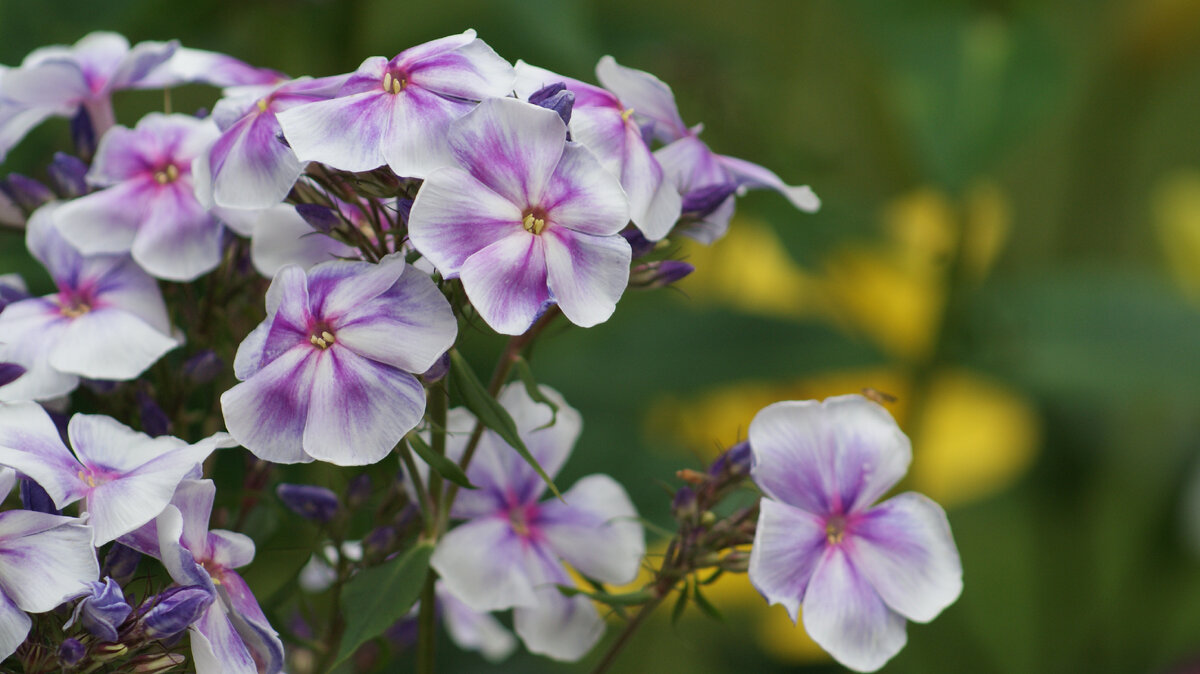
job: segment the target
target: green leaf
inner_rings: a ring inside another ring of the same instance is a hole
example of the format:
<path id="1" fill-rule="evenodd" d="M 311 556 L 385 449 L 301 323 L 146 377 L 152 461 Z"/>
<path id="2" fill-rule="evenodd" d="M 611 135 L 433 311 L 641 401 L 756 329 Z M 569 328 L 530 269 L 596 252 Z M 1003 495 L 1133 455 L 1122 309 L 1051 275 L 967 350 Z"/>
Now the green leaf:
<path id="1" fill-rule="evenodd" d="M 466 489 L 477 489 L 469 480 L 466 474 L 458 464 L 441 454 L 435 452 L 415 433 L 410 433 L 407 437 L 408 444 L 429 466 L 444 478 Z"/>
<path id="2" fill-rule="evenodd" d="M 516 371 L 531 399 L 539 403 L 545 404 L 551 408 L 552 414 L 550 421 L 535 430 L 552 427 L 556 422 L 558 409 L 558 405 L 543 394 L 527 361 L 522 357 L 518 356 L 514 362 Z"/>
<path id="3" fill-rule="evenodd" d="M 578 587 L 559 584 L 558 588 L 563 595 L 569 597 L 580 595 L 584 595 L 594 600 L 614 606 L 633 606 L 645 604 L 654 598 L 652 593 L 647 590 L 618 594 L 588 591 Z"/>
<path id="4" fill-rule="evenodd" d="M 346 621 L 346 627 L 335 665 L 349 657 L 364 643 L 378 635 L 406 614 L 419 597 L 429 568 L 429 560 L 435 545 L 429 541 L 423 541 L 401 556 L 374 567 L 363 569 L 348 582 L 342 592 L 343 611 Z"/>
<path id="5" fill-rule="evenodd" d="M 693 598 L 698 607 L 709 616 L 719 621 L 724 621 L 723 616 L 716 607 L 707 600 L 703 595 L 698 584 L 693 586 Z"/>
<path id="6" fill-rule="evenodd" d="M 467 408 L 487 427 L 494 431 L 528 463 L 532 466 L 556 497 L 561 498 L 561 493 L 548 475 L 533 456 L 520 438 L 514 421 L 508 413 L 485 388 L 475 375 L 469 365 L 457 350 L 451 350 L 451 379 Z"/>
<path id="7" fill-rule="evenodd" d="M 673 607 L 671 615 L 671 624 L 675 625 L 684 612 L 688 602 L 689 586 L 686 582 L 683 588 L 679 591 L 679 595 Z"/>

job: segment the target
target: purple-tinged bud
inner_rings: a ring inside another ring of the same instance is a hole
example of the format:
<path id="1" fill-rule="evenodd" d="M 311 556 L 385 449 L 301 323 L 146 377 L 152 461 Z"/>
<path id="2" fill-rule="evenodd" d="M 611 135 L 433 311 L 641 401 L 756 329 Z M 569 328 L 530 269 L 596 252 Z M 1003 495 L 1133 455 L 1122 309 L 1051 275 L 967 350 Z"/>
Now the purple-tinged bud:
<path id="1" fill-rule="evenodd" d="M 61 515 L 61 511 L 56 508 L 54 502 L 45 489 L 29 478 L 21 478 L 19 492 L 23 509 L 48 514 Z"/>
<path id="2" fill-rule="evenodd" d="M 398 198 L 395 203 L 395 209 L 399 218 L 399 222 L 407 226 L 414 200 L 410 198 Z"/>
<path id="3" fill-rule="evenodd" d="M 77 114 L 70 121 L 70 132 L 76 154 L 86 159 L 93 157 L 96 149 L 96 132 L 90 116 L 85 106 L 80 106 Z"/>
<path id="4" fill-rule="evenodd" d="M 671 508 L 673 516 L 678 520 L 683 521 L 691 521 L 698 515 L 698 509 L 696 495 L 693 489 L 686 485 L 680 487 L 674 495 Z"/>
<path id="5" fill-rule="evenodd" d="M 189 358 L 182 366 L 184 375 L 194 384 L 203 384 L 213 381 L 225 368 L 225 362 L 212 349 L 204 349 Z"/>
<path id="6" fill-rule="evenodd" d="M 147 637 L 154 639 L 166 638 L 181 632 L 197 620 L 214 600 L 214 596 L 201 586 L 192 585 L 171 588 L 148 600 L 139 621 Z"/>
<path id="7" fill-rule="evenodd" d="M 362 542 L 366 555 L 373 556 L 384 553 L 391 549 L 396 539 L 397 533 L 393 527 L 385 525 L 381 525 L 373 529 L 363 538 Z"/>
<path id="8" fill-rule="evenodd" d="M 279 497 L 288 508 L 304 518 L 319 522 L 328 522 L 336 516 L 340 508 L 340 504 L 337 495 L 328 489 L 319 486 L 282 483 L 277 486 L 276 492 Z"/>
<path id="9" fill-rule="evenodd" d="M 107 642 L 96 645 L 92 650 L 93 660 L 101 663 L 114 661 L 124 656 L 128 653 L 129 648 L 125 643 Z"/>
<path id="10" fill-rule="evenodd" d="M 29 298 L 31 296 L 24 286 L 22 280 L 14 276 L 0 280 L 0 312 L 9 304 Z"/>
<path id="11" fill-rule="evenodd" d="M 0 362 L 0 386 L 4 386 L 14 381 L 24 374 L 27 370 L 22 366 L 14 363 Z"/>
<path id="12" fill-rule="evenodd" d="M 130 660 L 128 671 L 134 674 L 161 674 L 181 665 L 187 660 L 184 655 L 176 653 L 158 653 L 138 656 Z"/>
<path id="13" fill-rule="evenodd" d="M 404 192 L 406 184 L 387 167 L 382 167 L 368 172 L 354 174 L 354 191 L 360 195 L 372 198 L 387 199 L 393 198 Z"/>
<path id="14" fill-rule="evenodd" d="M 664 260 L 645 263 L 632 268 L 630 276 L 629 287 L 636 289 L 653 289 L 662 288 L 682 279 L 694 271 L 694 266 L 688 263 L 676 260 Z"/>
<path id="15" fill-rule="evenodd" d="M 638 229 L 624 229 L 620 233 L 627 241 L 631 245 L 633 259 L 637 259 L 650 253 L 655 249 L 657 242 L 648 240 Z"/>
<path id="16" fill-rule="evenodd" d="M 326 235 L 330 234 L 341 225 L 343 221 L 337 211 L 324 205 L 308 203 L 302 203 L 295 206 L 296 211 L 306 223 L 316 231 Z"/>
<path id="17" fill-rule="evenodd" d="M 58 650 L 58 657 L 61 663 L 68 667 L 72 667 L 82 661 L 87 653 L 87 649 L 82 642 L 73 638 L 68 638 L 63 641 Z"/>
<path id="18" fill-rule="evenodd" d="M 54 183 L 60 196 L 70 199 L 82 196 L 88 192 L 88 188 L 85 177 L 88 170 L 87 164 L 77 157 L 61 152 L 56 152 L 48 168 L 48 172 Z"/>
<path id="19" fill-rule="evenodd" d="M 87 631 L 102 641 L 109 642 L 117 642 L 119 626 L 127 619 L 133 608 L 126 602 L 121 587 L 111 578 L 106 577 L 103 582 L 90 582 L 91 593 L 83 597 L 75 609 L 72 622 L 77 618 Z"/>
<path id="20" fill-rule="evenodd" d="M 373 488 L 370 475 L 364 472 L 352 478 L 347 487 L 346 492 L 346 496 L 348 507 L 352 509 L 356 509 L 368 502 L 372 494 Z"/>
<path id="21" fill-rule="evenodd" d="M 737 184 L 732 182 L 708 185 L 692 190 L 683 196 L 682 203 L 682 212 L 685 216 L 698 219 L 709 215 L 729 197 L 737 191 Z"/>
<path id="22" fill-rule="evenodd" d="M 207 119 L 210 115 L 210 109 L 203 107 L 197 109 L 193 116 L 198 119 Z"/>
<path id="23" fill-rule="evenodd" d="M 136 397 L 142 429 L 147 434 L 153 437 L 167 435 L 171 429 L 171 421 L 167 415 L 152 397 L 143 391 L 138 391 Z"/>
<path id="24" fill-rule="evenodd" d="M 15 204 L 27 213 L 31 213 L 44 204 L 56 198 L 53 192 L 39 181 L 24 175 L 12 172 L 4 181 L 0 183 L 0 187 Z"/>
<path id="25" fill-rule="evenodd" d="M 449 371 L 450 367 L 450 357 L 447 351 L 425 372 L 421 376 L 424 382 L 428 384 L 436 382 L 444 378 Z"/>
<path id="26" fill-rule="evenodd" d="M 0 224 L 11 227 L 18 228 L 22 228 L 25 226 L 26 216 L 18 206 L 2 191 L 0 191 Z"/>
<path id="27" fill-rule="evenodd" d="M 565 124 L 569 125 L 575 100 L 574 93 L 568 90 L 564 82 L 558 82 L 544 87 L 530 95 L 528 101 L 535 105 L 555 111 Z"/>
<path id="28" fill-rule="evenodd" d="M 296 637 L 303 640 L 310 640 L 315 639 L 315 635 L 310 624 L 305 619 L 303 615 L 298 611 L 294 611 L 288 622 L 288 626 L 291 633 Z"/>
<path id="29" fill-rule="evenodd" d="M 400 651 L 408 649 L 416 643 L 419 635 L 418 619 L 406 616 L 400 619 L 384 630 L 383 637 L 395 650 Z"/>
<path id="30" fill-rule="evenodd" d="M 711 476 L 730 475 L 744 475 L 749 473 L 752 455 L 748 441 L 742 441 L 729 448 L 714 460 L 708 471 Z"/>
<path id="31" fill-rule="evenodd" d="M 143 554 L 136 550 L 120 543 L 114 543 L 105 556 L 101 575 L 109 576 L 119 582 L 125 582 L 133 576 Z"/>

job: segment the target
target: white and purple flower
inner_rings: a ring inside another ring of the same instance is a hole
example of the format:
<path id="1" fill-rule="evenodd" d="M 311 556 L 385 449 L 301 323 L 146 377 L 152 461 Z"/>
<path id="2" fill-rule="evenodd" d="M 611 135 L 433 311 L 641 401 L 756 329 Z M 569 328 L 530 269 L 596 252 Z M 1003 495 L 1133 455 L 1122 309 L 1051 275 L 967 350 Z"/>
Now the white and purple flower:
<path id="1" fill-rule="evenodd" d="M 427 275 L 405 264 L 402 256 L 393 253 L 378 264 L 338 260 L 317 265 L 307 272 L 289 265 L 277 273 L 267 293 L 268 316 L 240 345 L 233 368 L 241 383 L 220 396 L 228 431 L 251 452 L 266 460 L 281 463 L 307 462 L 316 459 L 343 465 L 363 465 L 380 461 L 424 415 L 425 392 L 415 375 L 428 370 L 453 343 L 457 335 L 457 322 L 448 302 Z"/>
<path id="2" fill-rule="evenodd" d="M 876 505 L 871 505 L 902 478 L 911 460 L 911 444 L 885 409 L 859 395 L 849 395 L 814 401 L 774 403 L 757 413 L 749 428 L 753 479 L 764 493 L 749 565 L 749 579 L 771 604 L 783 604 L 794 622 L 803 603 L 803 624 L 808 634 L 841 663 L 859 672 L 879 669 L 906 644 L 906 619 L 927 623 L 957 599 L 962 589 L 962 567 L 944 510 L 927 497 L 909 491 Z"/>
<path id="3" fill-rule="evenodd" d="M 76 414 L 69 421 L 67 432 L 74 454 L 63 444 L 56 425 L 38 404 L 25 402 L 0 406 L 0 464 L 14 469 L 32 479 L 46 491 L 58 509 L 84 498 L 96 546 L 100 546 L 136 529 L 156 517 L 168 503 L 181 480 L 198 470 L 201 463 L 217 448 L 235 446 L 227 434 L 219 433 L 192 445 L 171 436 L 152 438 L 105 416 Z"/>
<path id="4" fill-rule="evenodd" d="M 450 126 L 447 140 L 459 166 L 442 168 L 430 174 L 416 196 L 409 219 L 409 236 L 415 248 L 447 278 L 460 278 L 467 295 L 484 320 L 497 332 L 513 335 L 524 333 L 548 306 L 557 303 L 569 321 L 587 328 L 609 319 L 628 282 L 631 248 L 618 233 L 629 221 L 628 201 L 620 184 L 583 145 L 566 142 L 566 125 L 556 112 L 514 99 L 490 99 Z"/>
<path id="5" fill-rule="evenodd" d="M 142 268 L 157 278 L 178 281 L 189 281 L 216 267 L 220 260 L 222 226 L 195 197 L 192 176 L 192 163 L 219 135 L 214 122 L 189 116 L 152 113 L 144 116 L 133 130 L 117 125 L 102 137 L 87 181 L 103 189 L 65 203 L 54 215 L 63 236 L 86 255 L 129 252 Z"/>
<path id="6" fill-rule="evenodd" d="M 476 612 L 514 608 L 515 630 L 530 651 L 561 660 L 577 660 L 587 653 L 603 634 L 604 623 L 591 600 L 582 595 L 564 597 L 557 585 L 574 585 L 562 562 L 588 577 L 607 583 L 628 583 L 635 577 L 644 551 L 643 530 L 625 490 L 607 475 L 584 476 L 558 500 L 539 502 L 546 485 L 530 465 L 492 431 L 485 431 L 467 475 L 477 490 L 459 492 L 451 516 L 467 520 L 442 537 L 430 561 L 449 591 Z M 542 386 L 542 393 L 559 406 L 556 415 L 549 406 L 532 400 L 521 384 L 513 384 L 502 390 L 498 400 L 512 416 L 523 441 L 549 476 L 557 475 L 581 431 L 582 419 L 555 391 Z M 454 459 L 462 454 L 472 422 L 468 412 L 452 409 L 447 455 Z"/>
<path id="7" fill-rule="evenodd" d="M 53 223 L 61 204 L 50 203 L 31 214 L 26 233 L 27 248 L 45 266 L 59 291 L 49 296 L 16 300 L 0 309 L 0 362 L 12 362 L 26 369 L 24 375 L 0 387 L 0 400 L 45 400 L 67 394 L 78 385 L 80 377 L 108 380 L 127 380 L 137 377 L 179 342 L 171 334 L 167 311 L 157 285 L 127 254 L 83 256 L 62 238 Z"/>
<path id="8" fill-rule="evenodd" d="M 437 167 L 453 163 L 444 138 L 449 123 L 472 109 L 478 101 L 510 94 L 515 76 L 511 65 L 478 38 L 472 29 L 461 34 L 442 38 L 405 50 L 389 61 L 383 57 L 370 57 L 345 81 L 336 98 L 295 107 L 277 114 L 280 126 L 300 161 L 318 161 L 345 171 L 367 171 L 386 164 L 400 177 L 424 177 Z"/>

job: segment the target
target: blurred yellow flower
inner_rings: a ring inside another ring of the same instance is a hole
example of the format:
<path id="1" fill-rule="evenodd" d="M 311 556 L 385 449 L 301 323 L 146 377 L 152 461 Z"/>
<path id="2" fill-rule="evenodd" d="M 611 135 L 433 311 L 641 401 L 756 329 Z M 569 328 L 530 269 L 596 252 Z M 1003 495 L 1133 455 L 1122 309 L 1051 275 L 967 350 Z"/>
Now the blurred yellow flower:
<path id="1" fill-rule="evenodd" d="M 1155 191 L 1152 202 L 1158 234 L 1172 275 L 1188 295 L 1195 300 L 1200 298 L 1200 170 L 1185 170 L 1168 177 Z"/>

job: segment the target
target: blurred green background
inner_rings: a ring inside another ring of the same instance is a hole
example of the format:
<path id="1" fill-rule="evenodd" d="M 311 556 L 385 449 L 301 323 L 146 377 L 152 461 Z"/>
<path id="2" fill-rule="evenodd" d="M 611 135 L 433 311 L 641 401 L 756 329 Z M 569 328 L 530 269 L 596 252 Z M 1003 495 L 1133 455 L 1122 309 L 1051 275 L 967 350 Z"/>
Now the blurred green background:
<path id="1" fill-rule="evenodd" d="M 926 1 L 826 0 L 496 0 L 420 2 L 266 0 L 163 2 L 141 0 L 0 2 L 0 63 L 14 65 L 37 45 L 72 42 L 93 29 L 117 30 L 134 41 L 172 38 L 296 75 L 329 75 L 353 70 L 361 61 L 472 27 L 500 54 L 588 80 L 601 54 L 654 73 L 672 86 L 686 122 L 706 124 L 703 136 L 716 151 L 764 164 L 792 184 L 810 183 L 825 203 L 818 215 L 798 214 L 778 194 L 754 193 L 741 200 L 729 236 L 711 248 L 684 246 L 698 270 L 677 292 L 628 293 L 613 320 L 591 330 L 567 329 L 538 347 L 534 369 L 584 414 L 585 433 L 558 484 L 601 470 L 618 477 L 650 520 L 669 524 L 662 487 L 679 467 L 698 467 L 743 434 L 755 411 L 774 400 L 828 396 L 872 387 L 899 397 L 891 409 L 914 439 L 915 461 L 904 487 L 926 492 L 946 505 L 966 571 L 963 597 L 930 625 L 909 625 L 909 646 L 883 670 L 889 672 L 1170 672 L 1200 666 L 1200 6 L 1197 0 Z M 614 671 L 687 673 L 838 671 L 784 615 L 735 578 L 712 591 L 725 622 L 690 613 L 675 627 L 662 615 L 638 635 Z M 457 654 L 444 638 L 439 647 L 445 671 L 585 672 L 602 649 L 575 667 L 520 656 L 496 668 L 471 654 Z M 20 144 L 3 168 L 40 176 L 53 148 L 66 147 L 66 121 L 54 119 Z M 20 233 L 0 231 L 0 272 L 18 270 L 44 280 L 24 257 Z M 129 125 L 161 97 L 119 93 L 118 118 Z M 173 93 L 176 109 L 211 107 L 216 92 L 196 87 Z M 407 668 L 404 655 L 376 671 Z"/>

